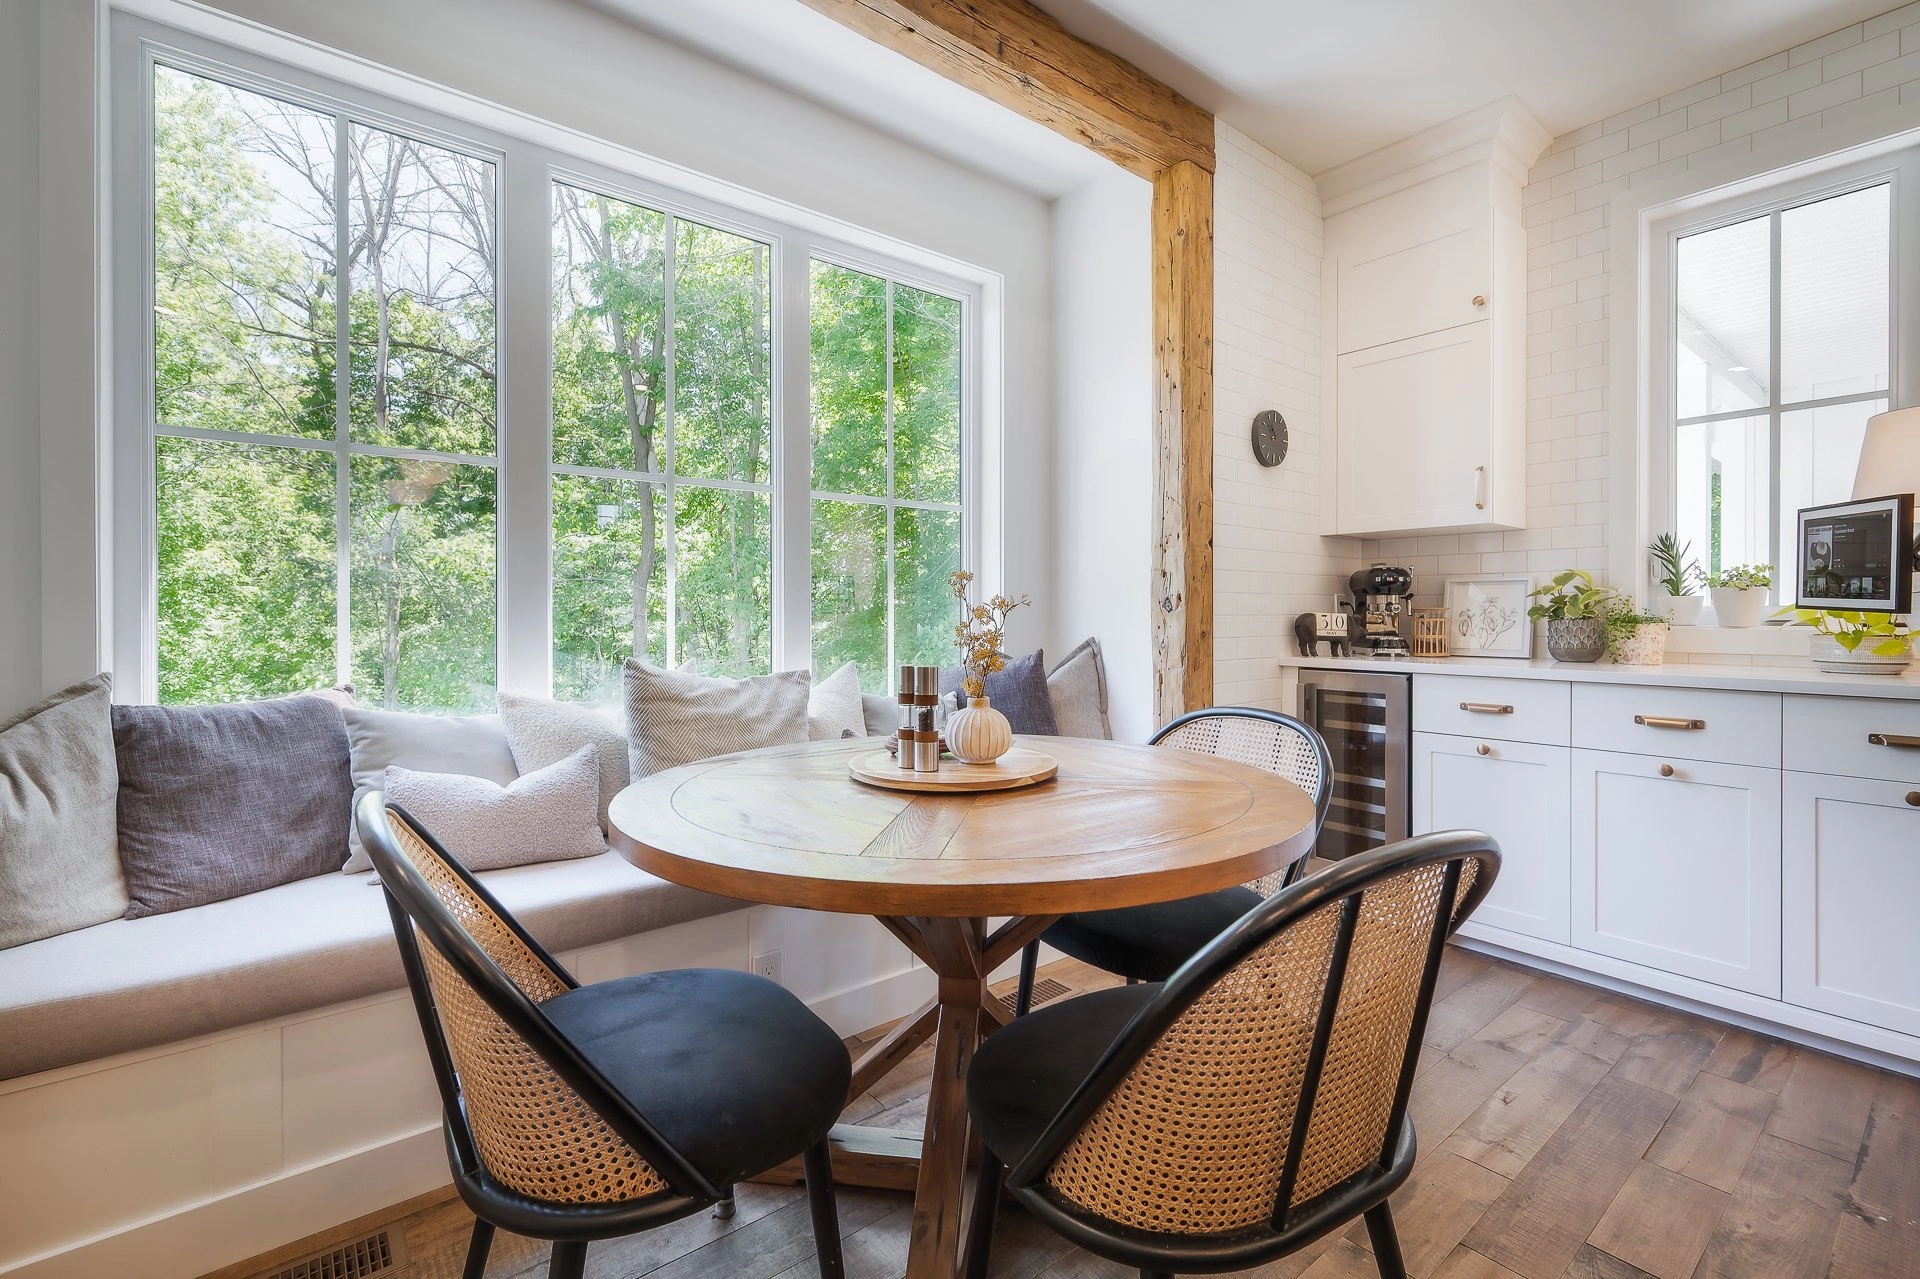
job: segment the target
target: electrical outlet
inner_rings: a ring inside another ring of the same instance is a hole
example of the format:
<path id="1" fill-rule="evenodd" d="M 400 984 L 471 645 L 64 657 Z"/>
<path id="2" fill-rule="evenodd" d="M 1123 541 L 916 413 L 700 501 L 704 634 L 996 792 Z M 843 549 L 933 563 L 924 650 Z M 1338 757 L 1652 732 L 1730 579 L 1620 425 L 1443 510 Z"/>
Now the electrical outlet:
<path id="1" fill-rule="evenodd" d="M 782 981 L 782 952 L 776 949 L 751 957 L 751 971 L 757 975 L 777 983 Z"/>

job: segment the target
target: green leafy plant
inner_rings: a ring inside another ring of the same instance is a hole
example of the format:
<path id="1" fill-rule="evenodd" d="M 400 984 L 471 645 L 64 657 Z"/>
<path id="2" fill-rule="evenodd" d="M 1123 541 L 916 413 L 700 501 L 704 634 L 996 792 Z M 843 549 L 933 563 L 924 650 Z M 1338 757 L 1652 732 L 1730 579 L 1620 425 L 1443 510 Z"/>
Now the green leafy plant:
<path id="1" fill-rule="evenodd" d="M 1696 559 L 1692 558 L 1690 544 L 1680 544 L 1675 534 L 1668 532 L 1658 536 L 1648 548 L 1658 572 L 1657 581 L 1669 596 L 1680 597 L 1693 595 L 1708 579 Z"/>
<path id="2" fill-rule="evenodd" d="M 1710 588 L 1735 590 L 1770 589 L 1773 584 L 1774 566 L 1767 564 L 1754 564 L 1733 567 L 1708 577 L 1707 583 Z"/>
<path id="3" fill-rule="evenodd" d="M 1615 594 L 1601 605 L 1601 616 L 1605 630 L 1607 651 L 1610 659 L 1619 661 L 1621 647 L 1643 625 L 1657 624 L 1665 626 L 1670 624 L 1665 616 L 1639 611 L 1628 597 Z"/>
<path id="4" fill-rule="evenodd" d="M 1529 619 L 1553 621 L 1586 619 L 1603 617 L 1608 603 L 1620 597 L 1611 587 L 1600 586 L 1589 571 L 1570 568 L 1558 574 L 1545 585 L 1529 593 L 1529 597 L 1541 601 L 1528 608 Z"/>
<path id="5" fill-rule="evenodd" d="M 1781 610 L 1777 617 L 1790 617 L 1794 622 L 1811 627 L 1819 634 L 1832 638 L 1844 650 L 1852 654 L 1871 641 L 1868 654 L 1879 657 L 1897 657 L 1907 652 L 1909 637 L 1893 614 L 1795 608 Z"/>

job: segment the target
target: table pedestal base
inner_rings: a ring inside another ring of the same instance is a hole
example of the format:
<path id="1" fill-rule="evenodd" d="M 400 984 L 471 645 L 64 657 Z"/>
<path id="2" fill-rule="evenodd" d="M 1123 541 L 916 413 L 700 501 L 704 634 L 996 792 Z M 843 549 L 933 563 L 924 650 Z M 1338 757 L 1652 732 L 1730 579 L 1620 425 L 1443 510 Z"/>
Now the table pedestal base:
<path id="1" fill-rule="evenodd" d="M 879 917 L 881 923 L 932 969 L 939 981 L 935 998 L 901 1022 L 855 1063 L 848 1102 L 858 1099 L 931 1037 L 936 1043 L 925 1127 L 921 1136 L 852 1125 L 837 1125 L 831 1139 L 836 1183 L 915 1192 L 907 1279 L 953 1279 L 962 1269 L 963 1203 L 971 1139 L 964 1084 L 978 1043 L 1010 1020 L 1004 1009 L 986 994 L 987 976 L 1037 938 L 1058 916 L 1015 918 L 989 936 L 984 918 Z M 768 1172 L 760 1180 L 792 1185 L 803 1180 L 798 1159 Z"/>

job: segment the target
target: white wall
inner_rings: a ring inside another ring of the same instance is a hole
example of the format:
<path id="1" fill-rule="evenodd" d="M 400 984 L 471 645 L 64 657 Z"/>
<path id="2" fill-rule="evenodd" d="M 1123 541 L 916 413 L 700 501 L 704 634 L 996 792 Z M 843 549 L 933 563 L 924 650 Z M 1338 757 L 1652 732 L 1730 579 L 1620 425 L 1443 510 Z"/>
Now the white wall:
<path id="1" fill-rule="evenodd" d="M 1920 3 L 1908 6 L 1706 80 L 1560 136 L 1531 170 L 1523 199 L 1529 250 L 1527 366 L 1527 527 L 1524 531 L 1367 540 L 1366 555 L 1412 568 L 1421 598 L 1437 602 L 1446 575 L 1525 570 L 1539 575 L 1577 566 L 1604 575 L 1609 571 L 1610 323 L 1610 202 L 1621 192 L 1698 170 L 1709 185 L 1742 157 L 1789 139 L 1809 140 L 1833 130 L 1836 148 L 1857 140 L 1850 133 L 1862 118 L 1900 104 L 1920 105 Z M 1744 659 L 1716 653 L 1717 662 Z"/>
<path id="2" fill-rule="evenodd" d="M 38 324 L 38 183 L 30 179 L 38 170 L 38 7 L 34 0 L 0 0 L 0 720 L 37 699 L 42 693 L 40 638 Z"/>
<path id="3" fill-rule="evenodd" d="M 1151 628 L 1153 405 L 1151 285 L 1151 185 L 1116 168 L 1108 179 L 1060 197 L 1054 204 L 1055 388 L 1053 535 L 1056 600 L 1052 661 L 1089 634 L 1100 639 L 1108 672 L 1111 717 L 1117 739 L 1143 742 L 1153 729 L 1153 654 Z"/>
<path id="4" fill-rule="evenodd" d="M 1362 565 L 1358 541 L 1319 536 L 1320 469 L 1324 455 L 1320 400 L 1320 278 L 1324 224 L 1314 180 L 1224 122 L 1217 126 L 1215 193 L 1215 702 L 1289 709 L 1275 658 L 1292 648 L 1291 623 L 1298 612 L 1328 609 L 1350 573 Z M 1290 449 L 1283 465 L 1262 468 L 1251 454 L 1250 431 L 1253 416 L 1266 407 L 1280 410 L 1289 427 Z"/>

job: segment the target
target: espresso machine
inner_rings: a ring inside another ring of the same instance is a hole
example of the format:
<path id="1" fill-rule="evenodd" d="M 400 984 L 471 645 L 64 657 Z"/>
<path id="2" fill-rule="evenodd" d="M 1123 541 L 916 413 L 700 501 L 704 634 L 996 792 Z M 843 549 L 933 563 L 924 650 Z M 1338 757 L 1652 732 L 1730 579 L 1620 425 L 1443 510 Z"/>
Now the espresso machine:
<path id="1" fill-rule="evenodd" d="M 1413 591 L 1413 577 L 1408 569 L 1377 564 L 1351 574 L 1348 584 L 1353 608 L 1353 619 L 1349 625 L 1349 640 L 1355 651 L 1379 658 L 1404 658 L 1410 654 L 1404 628 Z"/>

